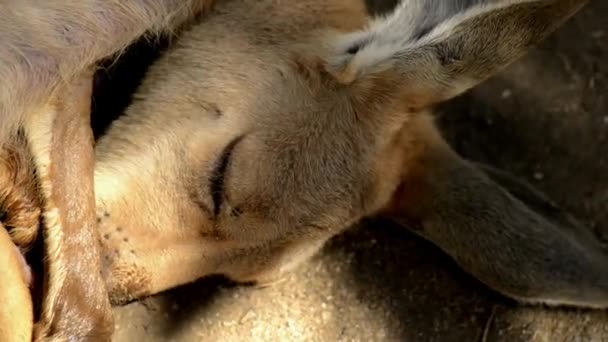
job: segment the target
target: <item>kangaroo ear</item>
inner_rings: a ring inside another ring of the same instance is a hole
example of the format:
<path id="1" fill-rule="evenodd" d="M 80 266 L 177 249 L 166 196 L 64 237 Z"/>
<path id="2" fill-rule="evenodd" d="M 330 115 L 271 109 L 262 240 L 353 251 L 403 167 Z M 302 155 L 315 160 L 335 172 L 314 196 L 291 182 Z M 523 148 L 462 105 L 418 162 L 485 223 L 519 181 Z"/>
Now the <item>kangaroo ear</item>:
<path id="1" fill-rule="evenodd" d="M 446 149 L 438 150 L 428 149 L 413 170 L 411 162 L 401 185 L 396 192 L 392 201 L 382 213 L 433 243 L 449 255 L 467 272 L 498 292 L 524 303 L 573 306 L 591 308 L 608 308 L 608 252 L 601 241 L 587 228 L 554 204 L 544 195 L 529 185 L 504 172 L 485 166 L 480 167 L 462 159 L 453 152 Z"/>
<path id="2" fill-rule="evenodd" d="M 382 98 L 397 98 L 409 108 L 419 109 L 453 97 L 476 85 L 523 55 L 530 46 L 542 40 L 581 8 L 589 0 L 402 0 L 391 15 L 376 20 L 365 30 L 334 37 L 331 44 L 333 51 L 328 61 L 328 70 L 340 83 L 353 85 L 356 95 L 366 100 L 383 93 Z"/>
<path id="3" fill-rule="evenodd" d="M 405 140 L 400 170 L 401 180 L 392 197 L 377 214 L 393 220 L 436 245 L 452 258 L 462 269 L 498 292 L 525 303 L 538 303 L 595 308 L 608 308 L 608 249 L 603 240 L 529 184 L 503 171 L 464 160 L 442 138 L 429 117 L 421 114 L 412 116 L 401 133 Z"/>

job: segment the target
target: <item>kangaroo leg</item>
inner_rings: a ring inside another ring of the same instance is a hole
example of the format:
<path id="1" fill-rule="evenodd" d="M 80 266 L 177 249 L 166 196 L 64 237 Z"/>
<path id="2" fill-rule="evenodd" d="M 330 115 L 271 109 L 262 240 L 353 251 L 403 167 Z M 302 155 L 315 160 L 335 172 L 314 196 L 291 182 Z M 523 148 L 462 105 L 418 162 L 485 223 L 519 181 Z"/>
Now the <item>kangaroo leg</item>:
<path id="1" fill-rule="evenodd" d="M 546 200 L 542 194 L 502 172 L 486 167 L 481 168 L 459 157 L 440 136 L 430 122 L 417 136 L 423 148 L 404 163 L 402 181 L 391 202 L 384 210 L 383 214 L 409 227 L 444 250 L 465 270 L 492 288 L 508 296 L 524 302 L 599 308 L 608 306 L 608 256 L 592 233 Z"/>
<path id="2" fill-rule="evenodd" d="M 49 104 L 40 111 L 28 116 L 25 122 L 25 129 L 38 178 L 43 211 L 43 229 L 45 248 L 45 275 L 44 296 L 40 321 L 36 326 L 35 340 L 64 341 L 70 340 L 87 341 L 109 341 L 113 328 L 110 304 L 101 271 L 99 238 L 96 228 L 95 203 L 93 184 L 94 157 L 92 135 L 89 122 L 92 75 L 86 74 L 60 87 Z"/>

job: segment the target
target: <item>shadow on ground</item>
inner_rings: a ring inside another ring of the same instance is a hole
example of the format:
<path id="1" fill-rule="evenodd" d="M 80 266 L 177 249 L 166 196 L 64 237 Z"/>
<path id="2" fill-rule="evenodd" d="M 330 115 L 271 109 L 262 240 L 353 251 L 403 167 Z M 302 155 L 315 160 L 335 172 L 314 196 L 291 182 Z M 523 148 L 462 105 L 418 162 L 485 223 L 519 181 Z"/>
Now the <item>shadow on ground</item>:
<path id="1" fill-rule="evenodd" d="M 117 320 L 116 341 L 506 341 L 608 341 L 608 313 L 561 309 L 523 308 L 492 292 L 459 270 L 452 261 L 432 245 L 387 222 L 370 220 L 334 240 L 319 255 L 299 269 L 284 282 L 264 289 L 231 286 L 220 279 L 209 279 L 139 302 L 115 309 Z M 522 60 L 476 89 L 438 109 L 438 119 L 446 137 L 459 152 L 468 158 L 497 166 L 531 182 L 588 224 L 600 235 L 608 236 L 608 26 L 608 2 L 596 0 L 557 33 Z"/>

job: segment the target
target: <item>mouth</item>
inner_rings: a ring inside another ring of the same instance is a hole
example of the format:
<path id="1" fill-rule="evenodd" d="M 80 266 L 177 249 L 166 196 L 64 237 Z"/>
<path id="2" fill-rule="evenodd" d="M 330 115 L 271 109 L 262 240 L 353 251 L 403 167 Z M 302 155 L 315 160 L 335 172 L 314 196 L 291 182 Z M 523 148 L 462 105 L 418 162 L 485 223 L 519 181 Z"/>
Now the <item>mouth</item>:
<path id="1" fill-rule="evenodd" d="M 213 202 L 213 214 L 217 217 L 221 210 L 221 208 L 225 198 L 224 192 L 225 180 L 225 176 L 229 166 L 231 157 L 235 147 L 243 138 L 242 135 L 232 140 L 228 145 L 226 145 L 216 162 L 213 171 L 212 171 L 209 184 L 211 197 Z"/>

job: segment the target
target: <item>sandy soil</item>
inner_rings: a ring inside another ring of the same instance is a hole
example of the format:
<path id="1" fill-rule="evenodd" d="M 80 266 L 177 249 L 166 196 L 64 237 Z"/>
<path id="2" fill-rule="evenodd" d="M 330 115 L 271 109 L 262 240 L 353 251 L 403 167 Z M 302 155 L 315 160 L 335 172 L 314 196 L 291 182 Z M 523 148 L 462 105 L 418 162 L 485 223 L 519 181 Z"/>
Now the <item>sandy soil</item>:
<path id="1" fill-rule="evenodd" d="M 333 241 L 318 255 L 295 272 L 284 282 L 268 288 L 235 287 L 216 279 L 209 279 L 116 309 L 117 327 L 115 341 L 461 341 L 608 341 L 608 313 L 562 309 L 524 308 L 492 292 L 464 273 L 436 247 L 387 222 L 369 220 Z M 489 163 L 530 181 L 596 230 L 598 235 L 608 237 L 608 1 L 595 0 L 581 13 L 547 41 L 522 60 L 476 89 L 441 107 L 438 114 L 444 134 L 461 154 L 471 159 Z M 135 83 L 122 81 L 115 71 L 113 77 L 100 77 L 97 111 L 119 110 L 126 100 L 115 93 Z M 150 49 L 141 48 L 130 56 L 139 62 L 127 69 L 133 75 L 149 59 Z M 119 64 L 114 70 L 127 70 Z"/>

